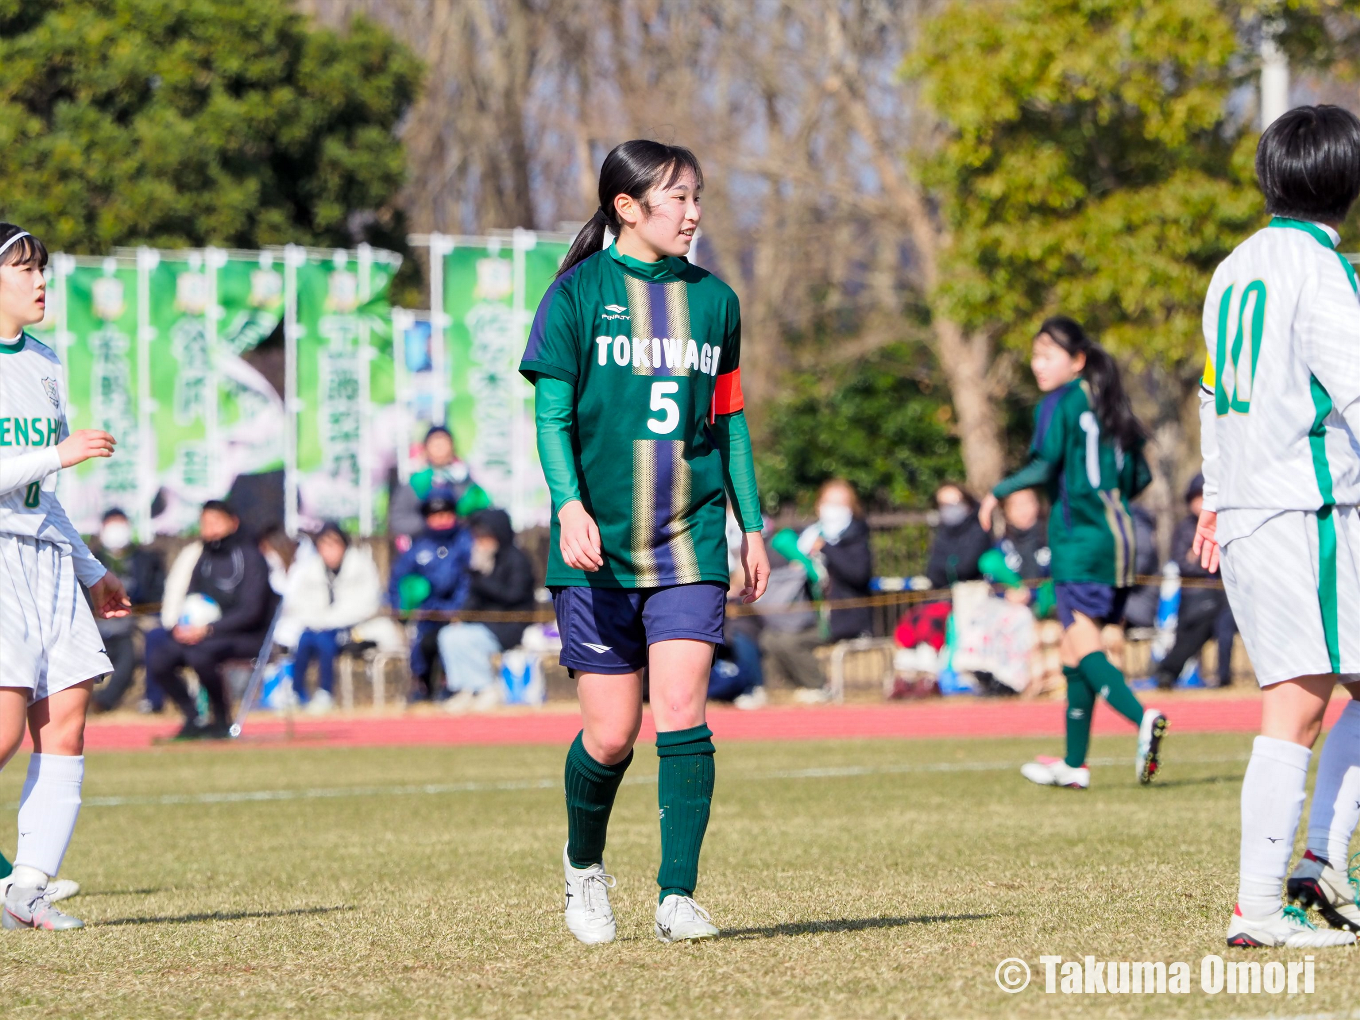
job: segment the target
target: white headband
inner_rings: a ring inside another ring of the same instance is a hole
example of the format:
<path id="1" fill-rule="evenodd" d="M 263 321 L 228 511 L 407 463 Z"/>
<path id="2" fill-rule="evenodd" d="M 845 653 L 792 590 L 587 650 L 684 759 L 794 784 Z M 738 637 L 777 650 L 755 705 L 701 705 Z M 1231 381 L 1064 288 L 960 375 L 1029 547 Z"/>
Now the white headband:
<path id="1" fill-rule="evenodd" d="M 31 237 L 30 233 L 24 231 L 20 231 L 2 244 L 0 244 L 0 257 L 14 244 L 21 239 L 27 237 Z"/>

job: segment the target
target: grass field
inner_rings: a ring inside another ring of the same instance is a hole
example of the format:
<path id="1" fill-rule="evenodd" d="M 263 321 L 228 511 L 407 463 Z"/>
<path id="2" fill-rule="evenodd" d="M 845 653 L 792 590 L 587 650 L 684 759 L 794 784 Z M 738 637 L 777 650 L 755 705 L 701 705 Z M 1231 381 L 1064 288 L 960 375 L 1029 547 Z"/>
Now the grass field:
<path id="1" fill-rule="evenodd" d="M 1199 961 L 1206 953 L 1228 954 L 1222 938 L 1234 894 L 1239 784 L 1251 738 L 1244 736 L 1172 737 L 1164 779 L 1146 790 L 1133 781 L 1131 738 L 1096 740 L 1092 792 L 1049 791 L 1025 784 L 1014 768 L 1039 748 L 1033 740 L 721 744 L 717 795 L 697 894 L 726 936 L 700 945 L 662 946 L 651 934 L 658 850 L 653 753 L 644 747 L 616 806 L 607 856 L 621 938 L 612 946 L 583 948 L 568 936 L 561 923 L 561 750 L 556 748 L 199 748 L 91 756 L 87 770 L 86 806 L 63 874 L 81 880 L 86 892 L 70 905 L 90 926 L 76 933 L 3 932 L 0 977 L 7 1017 L 870 1017 L 1351 1015 L 1360 1003 L 1360 951 L 1319 952 L 1315 995 L 1206 995 L 1200 990 Z M 1189 961 L 1193 972 L 1190 995 L 1046 996 L 1037 957 L 1045 954 L 1118 960 Z M 1022 957 L 1035 969 L 1036 983 L 1016 996 L 998 990 L 993 971 L 1004 957 Z M 0 779 L 10 820 L 24 770 L 13 766 Z M 1300 960 L 1300 953 L 1271 952 L 1250 959 Z"/>

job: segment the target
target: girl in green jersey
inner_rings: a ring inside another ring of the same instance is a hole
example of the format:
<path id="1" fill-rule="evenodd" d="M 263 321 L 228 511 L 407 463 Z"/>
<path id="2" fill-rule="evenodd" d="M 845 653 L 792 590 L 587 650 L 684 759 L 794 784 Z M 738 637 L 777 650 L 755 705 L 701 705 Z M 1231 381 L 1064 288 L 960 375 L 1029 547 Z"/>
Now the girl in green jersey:
<path id="1" fill-rule="evenodd" d="M 1047 394 L 1036 411 L 1035 433 L 1027 465 L 998 484 L 980 507 L 980 522 L 990 531 L 992 514 L 1001 499 L 1023 488 L 1045 488 L 1050 498 L 1049 541 L 1057 611 L 1065 630 L 1060 650 L 1068 692 L 1066 757 L 1062 759 L 1042 757 L 1022 767 L 1022 774 L 1035 783 L 1084 789 L 1090 785 L 1086 759 L 1094 704 L 1100 696 L 1140 729 L 1136 773 L 1140 782 L 1148 783 L 1159 768 L 1160 743 L 1167 727 L 1166 716 L 1154 709 L 1144 710 L 1104 651 L 1100 626 L 1119 622 L 1134 579 L 1134 530 L 1127 503 L 1147 486 L 1152 478 L 1143 453 L 1147 433 L 1133 413 L 1115 361 L 1073 319 L 1058 315 L 1045 320 L 1033 341 L 1031 366 L 1040 390 Z"/>
<path id="2" fill-rule="evenodd" d="M 539 451 L 554 506 L 548 573 L 563 646 L 561 661 L 576 677 L 584 727 L 567 754 L 565 778 L 569 837 L 563 854 L 567 929 L 585 943 L 610 942 L 616 933 L 602 858 L 608 818 L 642 723 L 643 669 L 647 669 L 657 741 L 662 858 L 654 933 L 665 942 L 713 937 L 719 931 L 692 897 L 714 783 L 712 734 L 705 722 L 705 702 L 714 646 L 721 641 L 728 584 L 725 526 L 729 500 L 743 530 L 744 599 L 750 603 L 762 595 L 769 570 L 740 381 L 740 315 L 736 296 L 721 280 L 686 260 L 700 219 L 701 169 L 692 152 L 640 139 L 616 146 L 603 163 L 598 191 L 601 206 L 577 238 L 535 316 L 520 371 L 534 384 Z"/>

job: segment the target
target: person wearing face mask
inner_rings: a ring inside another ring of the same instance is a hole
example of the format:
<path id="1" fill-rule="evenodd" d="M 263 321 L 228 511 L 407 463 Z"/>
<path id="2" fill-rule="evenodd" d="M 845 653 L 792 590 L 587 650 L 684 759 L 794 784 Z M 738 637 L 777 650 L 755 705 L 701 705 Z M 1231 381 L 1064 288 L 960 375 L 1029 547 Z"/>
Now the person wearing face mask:
<path id="1" fill-rule="evenodd" d="M 123 510 L 113 507 L 103 515 L 100 531 L 90 548 L 99 561 L 123 583 L 134 606 L 160 602 L 165 584 L 165 565 L 159 553 L 134 542 L 131 524 Z M 93 695 L 93 707 L 100 712 L 110 711 L 117 707 L 133 682 L 136 659 L 135 639 L 138 629 L 134 615 L 121 618 L 97 619 L 96 623 L 114 669 L 106 682 Z"/>
<path id="2" fill-rule="evenodd" d="M 978 521 L 978 504 L 973 496 L 956 483 L 944 483 L 937 489 L 934 497 L 939 517 L 931 545 L 926 573 L 932 589 L 945 589 L 956 583 L 979 579 L 983 576 L 978 563 L 991 546 L 993 540 Z"/>
<path id="3" fill-rule="evenodd" d="M 478 511 L 490 506 L 491 500 L 486 493 L 472 478 L 467 464 L 457 456 L 452 435 L 446 426 L 436 425 L 430 428 L 422 445 L 427 467 L 412 474 L 409 483 L 397 486 L 392 493 L 388 516 L 388 532 L 399 540 L 399 551 L 406 552 L 413 540 L 425 530 L 425 520 L 421 512 L 422 503 L 437 489 L 451 497 L 459 515 L 465 518 Z"/>
<path id="4" fill-rule="evenodd" d="M 421 505 L 426 528 L 392 567 L 389 581 L 388 602 L 391 607 L 401 613 L 413 612 L 447 614 L 463 608 L 470 588 L 470 568 L 473 545 L 473 533 L 459 523 L 454 493 L 437 487 Z M 434 667 L 438 660 L 438 633 L 449 622 L 447 618 L 420 618 L 417 623 L 416 639 L 411 649 L 410 666 L 413 677 L 417 682 L 411 693 L 412 700 L 435 700 L 447 697 L 448 687 L 434 683 Z"/>
<path id="5" fill-rule="evenodd" d="M 812 546 L 812 555 L 822 557 L 828 579 L 827 598 L 832 602 L 867 598 L 871 593 L 869 587 L 873 569 L 868 526 L 856 492 L 847 480 L 834 478 L 821 487 L 817 501 L 818 535 Z M 830 610 L 829 635 L 832 641 L 846 640 L 868 634 L 872 628 L 871 610 L 865 606 Z"/>
<path id="6" fill-rule="evenodd" d="M 187 546 L 176 559 L 167 578 L 161 613 L 164 633 L 147 638 L 147 674 L 179 707 L 187 720 L 176 739 L 219 738 L 227 737 L 231 719 L 221 664 L 232 659 L 250 659 L 259 654 L 280 597 L 270 588 L 268 564 L 254 542 L 240 530 L 240 519 L 230 505 L 217 499 L 204 503 L 200 516 L 200 540 Z M 193 669 L 208 697 L 213 718 L 207 723 L 199 723 L 197 704 L 178 672 L 185 665 Z M 211 624 L 181 618 L 193 595 L 200 604 L 210 600 L 221 612 Z"/>

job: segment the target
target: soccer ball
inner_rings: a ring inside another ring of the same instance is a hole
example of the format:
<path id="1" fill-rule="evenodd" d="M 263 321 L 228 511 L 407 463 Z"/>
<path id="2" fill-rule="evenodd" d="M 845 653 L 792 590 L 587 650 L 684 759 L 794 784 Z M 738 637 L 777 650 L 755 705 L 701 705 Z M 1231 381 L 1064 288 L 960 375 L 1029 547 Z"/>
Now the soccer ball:
<path id="1" fill-rule="evenodd" d="M 216 601 L 209 597 L 199 593 L 190 593 L 186 598 L 179 620 L 180 625 L 192 627 L 199 627 L 211 625 L 221 619 L 222 615 L 220 607 Z"/>

